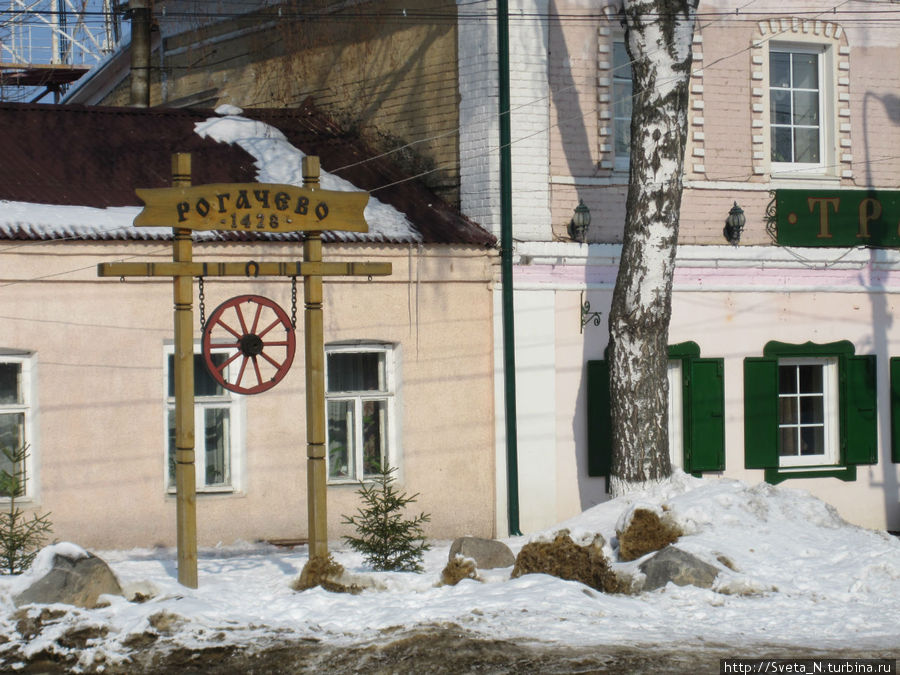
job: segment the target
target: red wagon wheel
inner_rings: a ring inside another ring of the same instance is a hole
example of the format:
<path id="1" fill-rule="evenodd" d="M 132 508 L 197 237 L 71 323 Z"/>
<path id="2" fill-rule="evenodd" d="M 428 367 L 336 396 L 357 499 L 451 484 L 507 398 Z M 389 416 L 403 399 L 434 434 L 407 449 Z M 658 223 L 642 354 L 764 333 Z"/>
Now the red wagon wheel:
<path id="1" fill-rule="evenodd" d="M 294 330 L 291 320 L 280 306 L 265 297 L 254 295 L 244 295 L 227 300 L 215 309 L 203 329 L 202 346 L 203 357 L 210 375 L 227 390 L 242 394 L 257 394 L 274 387 L 286 374 L 292 364 L 296 343 Z"/>

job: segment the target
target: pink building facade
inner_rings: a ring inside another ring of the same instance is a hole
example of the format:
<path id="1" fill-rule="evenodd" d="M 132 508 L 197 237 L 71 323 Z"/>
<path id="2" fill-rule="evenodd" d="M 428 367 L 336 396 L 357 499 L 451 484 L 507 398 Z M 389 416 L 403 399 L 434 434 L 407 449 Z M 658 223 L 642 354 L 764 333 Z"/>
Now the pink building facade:
<path id="1" fill-rule="evenodd" d="M 761 1 L 750 4 L 714 0 L 701 2 L 694 41 L 679 243 L 670 330 L 670 451 L 674 465 L 708 479 L 724 476 L 808 490 L 834 505 L 848 521 L 871 527 L 900 530 L 900 473 L 898 467 L 894 358 L 900 355 L 900 333 L 893 319 L 900 272 L 897 245 L 900 121 L 900 29 L 889 18 L 897 11 L 889 2 L 849 2 L 832 12 L 832 5 L 813 3 L 796 14 L 784 3 Z M 627 191 L 631 72 L 615 4 L 539 0 L 510 3 L 510 40 L 515 273 L 519 496 L 523 531 L 546 527 L 607 498 L 608 430 L 604 419 L 603 364 L 608 338 L 606 321 L 617 269 Z M 461 62 L 461 149 L 497 132 L 477 108 L 496 81 L 485 62 Z M 474 153 L 461 157 L 463 211 L 499 234 L 498 205 L 483 196 L 497 168 Z M 460 26 L 460 54 L 496 49 L 491 26 Z M 504 426 L 497 423 L 498 527 L 502 529 L 506 502 Z M 592 218 L 585 243 L 574 241 L 568 227 L 580 199 L 589 207 Z M 722 229 L 735 203 L 747 218 L 739 241 L 729 242 Z M 495 332 L 500 335 L 499 301 L 495 299 Z M 502 391 L 497 388 L 498 414 L 502 421 Z M 503 360 L 495 358 L 499 381 Z"/>

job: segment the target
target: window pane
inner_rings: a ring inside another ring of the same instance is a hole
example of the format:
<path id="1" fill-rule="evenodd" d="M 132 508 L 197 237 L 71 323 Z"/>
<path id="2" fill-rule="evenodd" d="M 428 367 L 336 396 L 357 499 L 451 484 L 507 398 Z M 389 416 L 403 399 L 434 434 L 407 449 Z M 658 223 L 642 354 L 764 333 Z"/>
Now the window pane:
<path id="1" fill-rule="evenodd" d="M 328 426 L 328 450 L 329 478 L 351 478 L 355 477 L 353 440 L 354 436 L 354 406 L 353 401 L 329 401 L 327 406 Z"/>
<path id="2" fill-rule="evenodd" d="M 792 57 L 793 69 L 793 87 L 805 89 L 818 89 L 818 71 L 817 62 L 818 58 L 816 54 L 793 53 Z"/>
<path id="3" fill-rule="evenodd" d="M 381 400 L 377 401 L 363 401 L 363 464 L 364 475 L 367 476 L 379 473 L 385 458 L 387 432 L 386 425 L 386 412 L 387 408 L 386 401 Z"/>
<path id="4" fill-rule="evenodd" d="M 770 98 L 771 104 L 770 119 L 773 124 L 789 124 L 791 121 L 791 100 L 790 91 L 784 90 L 772 90 Z"/>
<path id="5" fill-rule="evenodd" d="M 770 52 L 770 87 L 788 88 L 791 86 L 790 71 L 790 54 L 783 52 L 773 52 Z"/>
<path id="6" fill-rule="evenodd" d="M 779 394 L 797 393 L 796 379 L 796 366 L 779 366 L 778 370 L 779 374 Z"/>
<path id="7" fill-rule="evenodd" d="M 801 442 L 800 455 L 811 455 L 824 454 L 824 428 L 820 426 L 814 427 L 801 427 Z"/>
<path id="8" fill-rule="evenodd" d="M 799 389 L 800 393 L 817 393 L 821 394 L 823 391 L 823 367 L 820 365 L 801 365 L 797 366 L 799 378 Z"/>
<path id="9" fill-rule="evenodd" d="M 386 391 L 385 372 L 385 352 L 334 352 L 328 354 L 327 392 L 380 391 Z"/>
<path id="10" fill-rule="evenodd" d="M 19 451 L 24 445 L 24 413 L 0 414 L 0 447 L 12 453 Z M 0 470 L 7 472 L 10 478 L 19 480 L 18 494 L 22 494 L 25 487 L 24 482 L 26 478 L 23 474 L 24 466 L 20 463 L 16 466 L 4 453 L 0 451 Z M 12 490 L 10 482 L 4 481 L 4 488 L 10 489 L 0 489 L 0 496 L 9 497 Z"/>
<path id="11" fill-rule="evenodd" d="M 619 119 L 615 119 L 614 134 L 614 149 L 616 157 L 630 157 L 630 117 L 629 120 Z"/>
<path id="12" fill-rule="evenodd" d="M 6 413 L 0 415 L 0 446 L 12 450 L 19 450 L 24 444 L 24 413 Z"/>
<path id="13" fill-rule="evenodd" d="M 613 114 L 616 120 L 617 127 L 620 120 L 630 122 L 632 114 L 632 88 L 630 80 L 629 82 L 614 82 L 613 89 Z"/>
<path id="14" fill-rule="evenodd" d="M 817 396 L 807 396 L 800 399 L 800 410 L 801 414 L 800 421 L 801 424 L 824 424 L 824 398 Z"/>
<path id="15" fill-rule="evenodd" d="M 0 363 L 0 404 L 23 404 L 21 392 L 21 377 L 22 365 L 19 363 Z"/>
<path id="16" fill-rule="evenodd" d="M 798 420 L 797 417 L 797 398 L 793 396 L 779 398 L 779 422 L 781 425 L 796 424 Z"/>
<path id="17" fill-rule="evenodd" d="M 0 482 L 0 497 L 11 497 L 14 490 L 17 497 L 24 494 L 26 485 L 27 478 L 24 471 L 24 463 L 21 461 L 17 463 L 12 460 L 15 456 L 15 452 L 21 449 L 21 444 L 15 448 L 4 446 L 10 453 L 10 458 L 4 452 L 0 452 L 0 469 L 3 473 Z"/>
<path id="18" fill-rule="evenodd" d="M 615 41 L 613 45 L 613 120 L 614 152 L 616 157 L 628 158 L 630 153 L 630 128 L 633 105 L 633 99 L 632 74 L 630 62 L 624 42 Z"/>
<path id="19" fill-rule="evenodd" d="M 799 91 L 793 93 L 793 122 L 795 125 L 818 126 L 819 120 L 818 93 L 814 92 Z"/>
<path id="20" fill-rule="evenodd" d="M 790 162 L 793 160 L 792 139 L 791 127 L 772 127 L 771 129 L 771 136 L 772 154 L 771 159 L 775 162 Z"/>
<path id="21" fill-rule="evenodd" d="M 194 395 L 198 397 L 223 395 L 226 390 L 209 374 L 202 354 L 194 354 Z M 173 398 L 175 394 L 174 377 L 174 354 L 169 354 L 167 370 L 168 380 L 168 396 Z M 227 358 L 227 353 L 212 353 L 213 364 L 222 364 Z"/>
<path id="22" fill-rule="evenodd" d="M 631 66 L 626 47 L 624 42 L 618 41 L 613 42 L 613 64 L 614 70 L 613 74 L 616 79 L 623 79 L 632 80 L 632 75 Z"/>
<path id="23" fill-rule="evenodd" d="M 229 418 L 229 411 L 225 408 L 206 408 L 204 412 L 205 442 L 205 485 L 209 486 L 230 485 Z"/>
<path id="24" fill-rule="evenodd" d="M 798 455 L 796 437 L 797 431 L 796 427 L 780 428 L 780 439 L 779 456 L 794 456 Z"/>
<path id="25" fill-rule="evenodd" d="M 795 148 L 795 162 L 810 163 L 819 163 L 819 134 L 818 129 L 803 129 L 799 128 L 794 130 Z"/>
<path id="26" fill-rule="evenodd" d="M 195 381 L 195 396 L 219 396 L 225 393 L 224 389 L 210 374 L 202 355 L 195 355 L 195 371 L 194 375 Z M 221 366 L 227 359 L 228 354 L 221 352 L 211 354 L 211 359 L 214 365 Z"/>

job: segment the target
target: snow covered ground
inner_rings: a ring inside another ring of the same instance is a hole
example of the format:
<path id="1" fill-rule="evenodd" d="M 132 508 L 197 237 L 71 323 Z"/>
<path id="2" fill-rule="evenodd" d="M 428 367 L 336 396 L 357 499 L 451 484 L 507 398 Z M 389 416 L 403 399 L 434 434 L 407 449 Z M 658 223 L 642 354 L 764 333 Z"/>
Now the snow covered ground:
<path id="1" fill-rule="evenodd" d="M 110 596 L 108 606 L 90 611 L 61 605 L 15 609 L 11 599 L 32 577 L 0 578 L 0 663 L 11 669 L 39 656 L 78 659 L 78 668 L 90 671 L 127 664 L 137 649 L 194 650 L 232 645 L 258 650 L 305 639 L 339 647 L 372 643 L 420 626 L 451 626 L 472 636 L 539 646 L 579 649 L 628 647 L 683 650 L 706 646 L 731 646 L 734 656 L 763 657 L 779 649 L 839 652 L 895 658 L 900 654 L 900 540 L 884 532 L 866 530 L 847 524 L 828 506 L 802 490 L 721 479 L 695 479 L 682 474 L 650 491 L 606 502 L 546 533 L 506 540 L 515 553 L 528 541 L 567 527 L 575 538 L 591 539 L 597 531 L 606 538 L 609 557 L 615 561 L 617 522 L 634 502 L 668 509 L 685 533 L 676 544 L 722 570 L 712 590 L 672 586 L 636 596 L 606 595 L 578 583 L 539 574 L 510 579 L 511 568 L 482 571 L 483 582 L 466 580 L 453 587 L 438 585 L 451 542 L 435 542 L 425 558 L 425 573 L 370 573 L 359 555 L 334 542 L 333 555 L 349 572 L 370 575 L 381 588 L 357 595 L 335 594 L 318 588 L 298 593 L 289 588 L 307 560 L 305 547 L 287 550 L 261 544 L 228 545 L 201 551 L 199 588 L 193 591 L 177 584 L 174 550 L 94 551 L 110 564 L 128 594 L 137 591 L 150 598 L 141 603 Z M 45 611 L 38 633 L 22 636 L 23 616 L 35 617 Z M 634 569 L 641 561 L 614 564 L 621 570 Z"/>

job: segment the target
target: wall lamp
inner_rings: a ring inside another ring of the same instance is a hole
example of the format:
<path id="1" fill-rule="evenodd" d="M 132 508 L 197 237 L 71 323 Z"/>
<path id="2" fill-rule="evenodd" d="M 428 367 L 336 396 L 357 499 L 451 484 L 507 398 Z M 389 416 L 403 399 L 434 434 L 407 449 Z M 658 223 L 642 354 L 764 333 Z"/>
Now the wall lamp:
<path id="1" fill-rule="evenodd" d="M 574 214 L 568 226 L 568 231 L 570 238 L 581 243 L 585 243 L 586 236 L 591 220 L 591 215 L 588 207 L 584 203 L 580 198 L 579 204 L 574 210 Z"/>
<path id="2" fill-rule="evenodd" d="M 730 210 L 723 231 L 724 236 L 728 242 L 735 246 L 739 244 L 741 236 L 746 220 L 744 213 L 735 200 L 733 207 Z"/>

